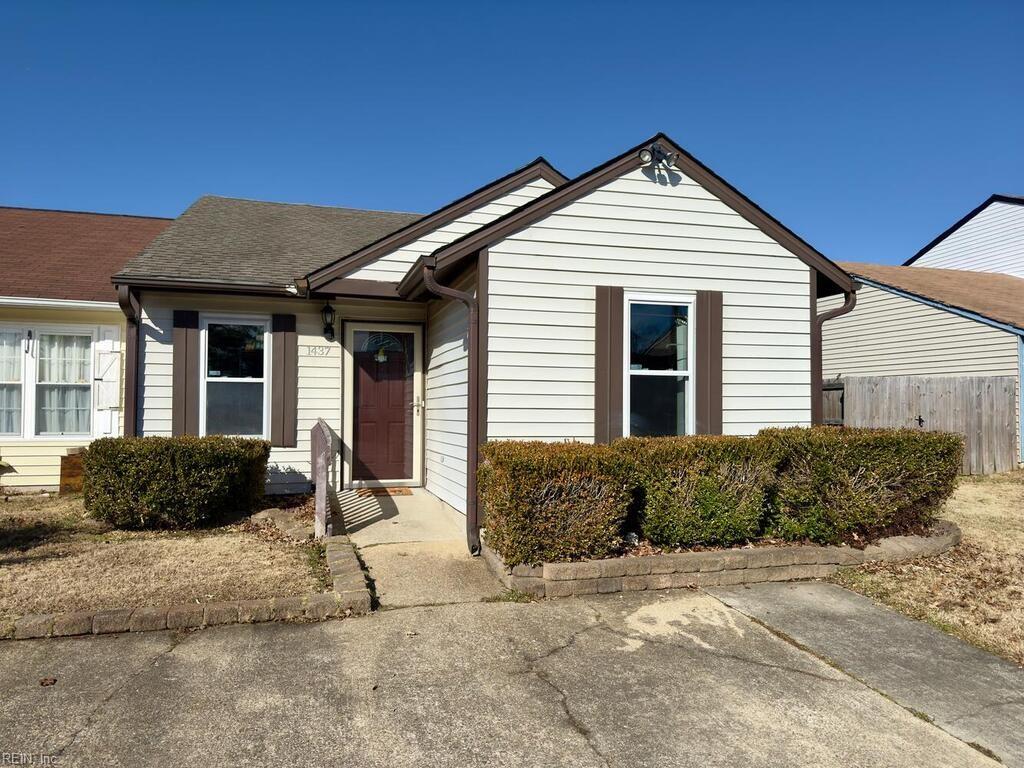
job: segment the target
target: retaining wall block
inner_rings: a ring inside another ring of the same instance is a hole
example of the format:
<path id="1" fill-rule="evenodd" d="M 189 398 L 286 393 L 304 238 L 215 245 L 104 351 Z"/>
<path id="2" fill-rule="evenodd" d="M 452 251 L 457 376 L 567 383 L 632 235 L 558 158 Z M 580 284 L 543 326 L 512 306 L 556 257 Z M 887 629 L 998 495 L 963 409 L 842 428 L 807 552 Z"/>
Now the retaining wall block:
<path id="1" fill-rule="evenodd" d="M 543 579 L 550 581 L 572 580 L 576 578 L 576 564 L 572 563 L 545 563 L 542 567 Z"/>
<path id="2" fill-rule="evenodd" d="M 634 576 L 625 576 L 622 580 L 622 587 L 624 591 L 644 591 L 648 589 L 648 579 L 646 575 L 636 575 Z"/>
<path id="3" fill-rule="evenodd" d="M 197 604 L 181 604 L 168 608 L 166 618 L 166 624 L 168 629 L 183 629 L 196 628 L 202 626 L 204 617 L 204 606 Z"/>
<path id="4" fill-rule="evenodd" d="M 537 577 L 518 577 L 512 576 L 512 588 L 531 596 L 539 598 L 545 597 L 547 583 L 543 578 Z"/>
<path id="5" fill-rule="evenodd" d="M 268 599 L 259 599 L 255 600 L 247 600 L 239 601 L 237 605 L 238 611 L 238 623 L 254 623 L 267 622 L 271 620 L 273 615 L 272 606 L 272 600 Z"/>
<path id="6" fill-rule="evenodd" d="M 573 581 L 573 595 L 581 595 L 596 594 L 598 591 L 598 578 L 593 578 L 591 579 L 579 579 Z"/>
<path id="7" fill-rule="evenodd" d="M 19 617 L 15 622 L 14 629 L 14 639 L 27 639 L 44 638 L 50 636 L 55 618 L 53 614 L 32 614 Z"/>
<path id="8" fill-rule="evenodd" d="M 96 612 L 93 617 L 93 626 L 92 630 L 94 634 L 120 633 L 129 631 L 132 609 L 116 609 Z"/>
<path id="9" fill-rule="evenodd" d="M 68 612 L 55 615 L 51 636 L 58 637 L 88 634 L 92 633 L 93 619 L 93 613 L 85 611 Z"/>
<path id="10" fill-rule="evenodd" d="M 204 622 L 207 626 L 230 624 L 237 623 L 239 619 L 239 610 L 237 602 L 213 602 L 205 605 L 204 610 Z"/>
<path id="11" fill-rule="evenodd" d="M 650 573 L 656 575 L 668 574 L 676 572 L 677 566 L 675 562 L 667 555 L 655 555 L 651 557 L 651 564 Z"/>
<path id="12" fill-rule="evenodd" d="M 626 562 L 625 558 L 612 558 L 599 561 L 597 561 L 599 568 L 600 577 L 605 578 L 623 577 L 626 573 Z"/>
<path id="13" fill-rule="evenodd" d="M 301 597 L 283 597 L 281 598 L 274 598 L 272 602 L 272 616 L 274 620 L 286 620 L 293 621 L 304 617 L 304 607 L 305 600 Z"/>
<path id="14" fill-rule="evenodd" d="M 557 597 L 567 597 L 572 596 L 574 581 L 548 581 L 545 585 L 545 596 L 554 598 Z"/>
<path id="15" fill-rule="evenodd" d="M 339 594 L 335 592 L 310 594 L 305 606 L 305 616 L 310 619 L 317 620 L 321 620 L 341 615 L 344 611 Z"/>
<path id="16" fill-rule="evenodd" d="M 641 556 L 624 558 L 625 566 L 625 571 L 624 575 L 630 577 L 650 574 L 652 565 L 650 557 Z"/>
<path id="17" fill-rule="evenodd" d="M 159 607 L 146 606 L 137 608 L 132 611 L 129 623 L 130 632 L 155 631 L 167 629 L 167 606 Z"/>

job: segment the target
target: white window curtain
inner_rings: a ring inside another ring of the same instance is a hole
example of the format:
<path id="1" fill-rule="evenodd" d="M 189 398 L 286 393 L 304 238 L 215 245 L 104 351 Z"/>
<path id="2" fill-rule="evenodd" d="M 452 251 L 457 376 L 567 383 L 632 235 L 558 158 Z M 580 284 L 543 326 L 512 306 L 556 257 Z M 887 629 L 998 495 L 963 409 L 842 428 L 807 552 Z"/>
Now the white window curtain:
<path id="1" fill-rule="evenodd" d="M 87 434 L 91 432 L 91 385 L 92 337 L 88 335 L 56 334 L 39 334 L 36 397 L 36 435 Z"/>
<path id="2" fill-rule="evenodd" d="M 23 353 L 22 344 L 23 338 L 20 331 L 0 330 L 0 434 L 22 434 L 22 365 Z"/>

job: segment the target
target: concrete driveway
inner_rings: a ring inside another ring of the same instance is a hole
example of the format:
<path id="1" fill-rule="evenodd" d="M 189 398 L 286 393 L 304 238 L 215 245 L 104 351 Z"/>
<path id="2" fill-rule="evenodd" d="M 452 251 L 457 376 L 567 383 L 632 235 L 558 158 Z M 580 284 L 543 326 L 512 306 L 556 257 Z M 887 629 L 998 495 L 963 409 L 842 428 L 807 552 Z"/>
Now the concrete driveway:
<path id="1" fill-rule="evenodd" d="M 498 766 L 996 766 L 989 758 L 849 676 L 783 640 L 711 596 L 687 591 L 602 596 L 531 604 L 481 603 L 390 610 L 362 618 L 308 625 L 275 624 L 214 628 L 183 635 L 167 633 L 0 643 L 0 751 L 60 755 L 60 765 L 147 766 L 181 765 Z"/>

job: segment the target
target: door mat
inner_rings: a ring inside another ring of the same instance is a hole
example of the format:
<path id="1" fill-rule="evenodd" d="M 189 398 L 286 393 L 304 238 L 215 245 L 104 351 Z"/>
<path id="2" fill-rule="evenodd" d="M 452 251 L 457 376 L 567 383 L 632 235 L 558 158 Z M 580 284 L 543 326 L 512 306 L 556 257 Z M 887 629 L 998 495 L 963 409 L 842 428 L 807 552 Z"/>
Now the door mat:
<path id="1" fill-rule="evenodd" d="M 361 488 L 356 490 L 356 494 L 360 496 L 407 496 L 412 495 L 411 489 L 404 487 L 397 487 L 395 488 Z"/>

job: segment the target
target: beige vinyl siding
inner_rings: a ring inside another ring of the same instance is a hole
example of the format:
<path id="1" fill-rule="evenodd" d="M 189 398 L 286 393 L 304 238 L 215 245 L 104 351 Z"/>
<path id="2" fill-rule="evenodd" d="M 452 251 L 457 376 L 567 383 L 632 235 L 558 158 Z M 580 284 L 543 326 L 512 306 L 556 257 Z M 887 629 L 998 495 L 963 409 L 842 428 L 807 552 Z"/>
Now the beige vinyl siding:
<path id="1" fill-rule="evenodd" d="M 401 280 L 410 267 L 420 256 L 429 254 L 441 247 L 551 190 L 553 186 L 544 179 L 537 179 L 435 230 L 415 241 L 390 253 L 368 265 L 346 275 L 347 278 L 397 282 Z"/>
<path id="2" fill-rule="evenodd" d="M 425 465 L 425 487 L 432 493 L 465 515 L 467 492 L 468 389 L 468 312 L 462 301 L 447 300 L 429 302 L 425 342 Z M 475 270 L 454 286 L 461 290 L 473 290 L 476 274 Z"/>
<path id="3" fill-rule="evenodd" d="M 993 202 L 954 232 L 918 258 L 912 265 L 920 267 L 947 268 L 1002 273 L 1024 278 L 1024 204 Z"/>
<path id="4" fill-rule="evenodd" d="M 197 310 L 201 313 L 267 316 L 277 313 L 295 314 L 296 318 L 298 357 L 298 397 L 297 444 L 295 448 L 272 448 L 268 470 L 268 492 L 281 493 L 305 490 L 308 486 L 310 467 L 310 429 L 322 417 L 338 435 L 342 435 L 342 319 L 393 322 L 422 321 L 423 305 L 356 300 L 332 302 L 338 317 L 335 330 L 336 340 L 329 342 L 323 336 L 319 302 L 283 299 L 222 296 L 166 294 L 144 292 L 142 298 L 143 315 L 140 400 L 140 430 L 142 435 L 171 435 L 173 335 L 172 326 L 174 309 Z"/>
<path id="5" fill-rule="evenodd" d="M 0 436 L 0 458 L 13 466 L 15 472 L 0 474 L 0 488 L 22 491 L 57 489 L 60 481 L 60 459 L 72 448 L 85 447 L 91 440 L 87 438 L 59 439 L 11 439 Z M 49 325 L 112 326 L 117 328 L 121 347 L 121 408 L 114 411 L 111 435 L 122 435 L 124 364 L 123 343 L 125 336 L 125 318 L 119 309 L 102 310 L 96 309 L 82 310 L 67 308 L 0 307 L 0 324 Z"/>
<path id="6" fill-rule="evenodd" d="M 857 306 L 848 314 L 828 321 L 823 325 L 822 366 L 824 376 L 943 375 L 1018 375 L 1017 339 L 1015 335 L 941 309 L 870 286 L 864 286 L 857 294 Z M 840 297 L 830 297 L 819 302 L 821 312 L 842 302 Z"/>
<path id="7" fill-rule="evenodd" d="M 673 183 L 658 183 L 637 168 L 489 248 L 488 397 L 488 437 L 592 441 L 594 429 L 594 367 L 595 285 L 612 285 L 643 293 L 723 291 L 723 431 L 728 434 L 751 434 L 768 425 L 806 425 L 810 422 L 809 269 L 805 264 L 695 182 L 675 171 Z"/>

